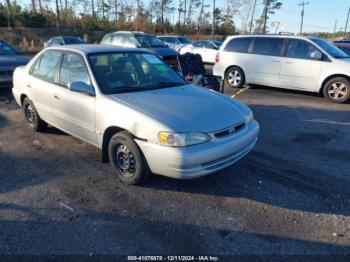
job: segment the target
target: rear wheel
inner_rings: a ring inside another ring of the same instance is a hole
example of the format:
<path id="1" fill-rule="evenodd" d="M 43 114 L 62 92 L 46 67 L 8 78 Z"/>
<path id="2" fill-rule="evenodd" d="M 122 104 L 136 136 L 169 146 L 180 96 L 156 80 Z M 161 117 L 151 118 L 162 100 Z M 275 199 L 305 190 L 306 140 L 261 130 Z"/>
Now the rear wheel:
<path id="1" fill-rule="evenodd" d="M 39 132 L 45 130 L 45 129 L 47 126 L 46 122 L 45 122 L 42 120 L 37 112 L 35 107 L 32 101 L 31 101 L 28 97 L 24 99 L 23 104 L 23 109 L 24 115 L 30 127 L 35 131 Z"/>
<path id="2" fill-rule="evenodd" d="M 244 73 L 240 68 L 236 67 L 231 67 L 227 72 L 225 76 L 225 80 L 228 85 L 233 88 L 240 88 L 244 85 L 245 81 L 245 78 Z"/>
<path id="3" fill-rule="evenodd" d="M 343 103 L 349 100 L 350 96 L 350 84 L 349 80 L 343 77 L 335 77 L 327 82 L 324 87 L 323 91 L 324 97 L 328 100 L 332 102 L 339 103 Z"/>
<path id="4" fill-rule="evenodd" d="M 111 139 L 109 143 L 108 151 L 110 162 L 119 180 L 126 184 L 139 184 L 145 181 L 149 177 L 151 173 L 149 169 L 148 165 L 141 151 L 137 145 L 133 140 L 131 135 L 127 132 L 123 131 L 115 134 Z"/>

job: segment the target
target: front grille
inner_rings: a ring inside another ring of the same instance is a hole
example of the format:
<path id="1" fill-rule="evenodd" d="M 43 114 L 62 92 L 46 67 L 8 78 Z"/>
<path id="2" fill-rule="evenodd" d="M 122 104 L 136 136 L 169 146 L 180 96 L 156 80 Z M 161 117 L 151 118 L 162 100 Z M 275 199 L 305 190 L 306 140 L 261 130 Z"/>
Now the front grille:
<path id="1" fill-rule="evenodd" d="M 245 122 L 243 122 L 241 123 L 221 131 L 214 133 L 214 136 L 218 138 L 224 137 L 230 135 L 231 135 L 238 132 L 245 126 Z"/>

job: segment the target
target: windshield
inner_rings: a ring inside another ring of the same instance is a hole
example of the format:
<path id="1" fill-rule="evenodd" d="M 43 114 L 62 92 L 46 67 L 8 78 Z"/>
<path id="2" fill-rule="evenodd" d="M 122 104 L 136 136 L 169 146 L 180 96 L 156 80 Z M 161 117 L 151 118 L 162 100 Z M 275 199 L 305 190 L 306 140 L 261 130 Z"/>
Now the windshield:
<path id="1" fill-rule="evenodd" d="M 153 47 L 166 47 L 166 46 L 163 41 L 156 37 L 148 35 L 135 35 L 136 38 L 142 47 L 148 48 Z"/>
<path id="2" fill-rule="evenodd" d="M 214 44 L 218 47 L 220 47 L 221 46 L 223 42 L 221 41 L 213 41 Z"/>
<path id="3" fill-rule="evenodd" d="M 110 53 L 93 54 L 89 55 L 89 60 L 99 86 L 103 93 L 110 94 L 126 92 L 132 92 L 163 88 L 179 86 L 185 85 L 186 83 L 183 79 L 158 57 L 152 54 L 135 52 L 112 52 Z"/>
<path id="4" fill-rule="evenodd" d="M 179 37 L 178 40 L 181 42 L 179 43 L 186 44 L 190 44 L 191 43 L 187 38 L 183 37 Z"/>
<path id="5" fill-rule="evenodd" d="M 0 41 L 0 55 L 13 56 L 17 55 L 16 54 L 16 53 L 9 45 L 4 42 Z"/>
<path id="6" fill-rule="evenodd" d="M 80 44 L 84 44 L 85 43 L 81 38 L 77 37 L 64 37 L 64 42 L 68 45 Z"/>
<path id="7" fill-rule="evenodd" d="M 323 49 L 330 55 L 335 58 L 346 58 L 349 56 L 341 50 L 339 48 L 332 44 L 327 41 L 320 38 L 311 38 L 310 40 L 317 44 L 318 45 Z"/>

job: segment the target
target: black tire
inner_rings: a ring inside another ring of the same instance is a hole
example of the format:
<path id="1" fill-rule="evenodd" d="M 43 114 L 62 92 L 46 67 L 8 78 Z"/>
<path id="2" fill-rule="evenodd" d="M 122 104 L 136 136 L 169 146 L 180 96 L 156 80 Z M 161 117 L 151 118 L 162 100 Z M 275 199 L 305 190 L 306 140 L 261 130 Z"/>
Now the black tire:
<path id="1" fill-rule="evenodd" d="M 324 97 L 328 100 L 335 103 L 344 103 L 349 100 L 350 96 L 350 84 L 349 80 L 343 77 L 336 77 L 331 79 L 324 85 L 323 92 Z"/>
<path id="2" fill-rule="evenodd" d="M 23 106 L 22 106 L 25 118 L 29 125 L 33 130 L 37 132 L 44 131 L 47 127 L 47 123 L 42 120 L 39 115 L 32 101 L 27 97 L 28 98 L 25 98 L 23 102 Z"/>
<path id="3" fill-rule="evenodd" d="M 141 151 L 137 145 L 133 140 L 131 135 L 125 131 L 121 131 L 123 132 L 116 133 L 111 139 L 108 146 L 108 153 L 110 162 L 115 172 L 118 179 L 124 183 L 129 185 L 133 185 L 140 184 L 145 181 L 150 177 L 151 173 L 146 160 Z"/>
<path id="4" fill-rule="evenodd" d="M 245 83 L 245 76 L 243 70 L 238 67 L 232 67 L 228 69 L 225 75 L 225 83 L 232 88 L 242 88 Z"/>

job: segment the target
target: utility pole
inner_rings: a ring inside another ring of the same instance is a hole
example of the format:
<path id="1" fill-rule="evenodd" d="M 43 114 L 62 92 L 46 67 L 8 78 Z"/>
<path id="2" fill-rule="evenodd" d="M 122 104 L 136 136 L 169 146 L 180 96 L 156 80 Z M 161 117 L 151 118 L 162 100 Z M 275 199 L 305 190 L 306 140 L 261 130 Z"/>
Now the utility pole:
<path id="1" fill-rule="evenodd" d="M 336 36 L 336 30 L 337 24 L 337 20 L 335 20 L 334 31 L 334 35 L 333 39 L 335 40 Z"/>
<path id="2" fill-rule="evenodd" d="M 214 39 L 215 31 L 215 23 L 216 13 L 216 9 L 215 2 L 217 1 L 213 0 L 213 4 L 212 19 L 212 39 Z"/>
<path id="3" fill-rule="evenodd" d="M 301 20 L 300 31 L 300 35 L 302 34 L 303 24 L 304 13 L 304 9 L 305 5 L 311 4 L 308 2 L 304 2 L 304 1 L 298 5 L 302 7 L 301 16 Z"/>
<path id="4" fill-rule="evenodd" d="M 250 24 L 249 34 L 251 34 L 252 30 L 254 16 L 256 5 L 256 0 L 254 0 L 254 3 L 252 13 Z"/>
<path id="5" fill-rule="evenodd" d="M 347 18 L 345 27 L 344 32 L 344 40 L 346 37 L 347 29 L 350 13 L 350 6 L 349 8 Z"/>

